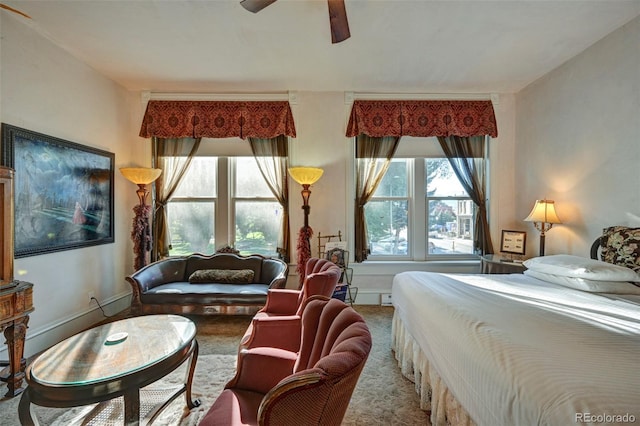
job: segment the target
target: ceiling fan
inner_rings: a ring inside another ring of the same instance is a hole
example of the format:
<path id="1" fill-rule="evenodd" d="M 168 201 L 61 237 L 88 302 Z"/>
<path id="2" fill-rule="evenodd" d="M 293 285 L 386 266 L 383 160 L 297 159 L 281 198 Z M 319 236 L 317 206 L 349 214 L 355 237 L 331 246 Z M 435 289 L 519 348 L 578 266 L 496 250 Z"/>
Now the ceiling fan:
<path id="1" fill-rule="evenodd" d="M 28 15 L 18 10 L 1 3 L 0 4 L 0 8 L 3 9 L 13 12 L 29 19 L 31 19 L 32 18 Z"/>
<path id="2" fill-rule="evenodd" d="M 345 5 L 343 0 L 327 0 L 328 6 L 332 40 L 333 44 L 341 42 L 349 38 L 350 34 Z M 240 3 L 246 10 L 256 13 L 275 2 L 277 0 L 241 0 Z"/>

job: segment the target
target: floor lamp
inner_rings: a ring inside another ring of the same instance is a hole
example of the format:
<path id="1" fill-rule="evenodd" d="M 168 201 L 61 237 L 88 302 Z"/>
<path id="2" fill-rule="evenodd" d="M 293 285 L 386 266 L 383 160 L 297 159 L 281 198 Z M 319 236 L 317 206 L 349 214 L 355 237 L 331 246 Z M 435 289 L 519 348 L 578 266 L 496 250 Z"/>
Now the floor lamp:
<path id="1" fill-rule="evenodd" d="M 136 193 L 139 199 L 139 204 L 133 207 L 134 215 L 131 237 L 134 244 L 134 269 L 137 271 L 149 263 L 149 255 L 151 248 L 151 237 L 150 218 L 151 206 L 147 205 L 146 202 L 149 192 L 147 189 L 147 185 L 155 181 L 160 175 L 162 171 L 161 169 L 146 168 L 120 168 L 120 172 L 125 178 L 138 186 Z"/>
<path id="2" fill-rule="evenodd" d="M 556 214 L 554 201 L 544 199 L 542 200 L 536 200 L 535 204 L 531 212 L 523 221 L 532 222 L 537 230 L 540 231 L 540 250 L 539 255 L 544 257 L 545 249 L 545 233 L 552 228 L 553 224 L 558 224 L 562 223 Z"/>
<path id="3" fill-rule="evenodd" d="M 304 279 L 304 275 L 306 262 L 311 256 L 311 248 L 310 239 L 313 233 L 308 223 L 308 218 L 310 211 L 309 199 L 311 194 L 310 186 L 319 180 L 323 173 L 323 169 L 310 167 L 295 167 L 287 169 L 292 178 L 304 188 L 301 191 L 303 202 L 302 208 L 304 212 L 304 225 L 299 232 L 297 244 L 297 266 L 296 270 L 299 276 L 299 283 L 301 286 Z"/>

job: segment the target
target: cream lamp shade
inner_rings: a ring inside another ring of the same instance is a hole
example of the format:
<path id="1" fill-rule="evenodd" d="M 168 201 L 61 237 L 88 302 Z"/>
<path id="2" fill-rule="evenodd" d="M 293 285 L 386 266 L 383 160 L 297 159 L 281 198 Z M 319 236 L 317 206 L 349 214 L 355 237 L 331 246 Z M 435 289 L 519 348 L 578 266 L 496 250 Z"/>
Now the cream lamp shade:
<path id="1" fill-rule="evenodd" d="M 136 184 L 141 185 L 145 185 L 153 182 L 162 174 L 162 169 L 146 168 L 140 168 L 132 167 L 130 168 L 121 168 L 119 169 L 122 175 L 128 180 Z"/>
<path id="2" fill-rule="evenodd" d="M 554 224 L 558 224 L 562 223 L 557 214 L 555 210 L 555 205 L 554 201 L 550 200 L 542 199 L 544 200 L 536 200 L 535 204 L 531 212 L 524 220 L 528 222 L 536 222 Z"/>
<path id="3" fill-rule="evenodd" d="M 323 174 L 323 169 L 319 168 L 309 167 L 293 167 L 288 169 L 288 171 L 292 178 L 298 183 L 302 185 L 311 185 L 318 181 Z"/>
<path id="4" fill-rule="evenodd" d="M 545 250 L 545 242 L 546 232 L 552 228 L 553 224 L 558 224 L 562 223 L 559 218 L 555 210 L 555 206 L 554 201 L 545 199 L 541 200 L 536 200 L 535 204 L 531 212 L 523 221 L 533 222 L 535 228 L 540 231 L 540 256 L 544 256 Z"/>

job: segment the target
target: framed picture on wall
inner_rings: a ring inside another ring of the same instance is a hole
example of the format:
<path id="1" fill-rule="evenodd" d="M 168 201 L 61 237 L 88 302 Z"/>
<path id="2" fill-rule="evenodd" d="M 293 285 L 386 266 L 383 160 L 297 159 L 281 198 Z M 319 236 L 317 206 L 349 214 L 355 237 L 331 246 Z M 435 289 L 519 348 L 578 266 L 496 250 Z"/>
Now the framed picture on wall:
<path id="1" fill-rule="evenodd" d="M 506 230 L 502 230 L 501 245 L 500 252 L 520 255 L 524 255 L 526 250 L 526 232 L 518 231 Z"/>
<path id="2" fill-rule="evenodd" d="M 42 134 L 3 123 L 1 128 L 2 134 L 2 146 L 1 153 L 2 165 L 15 169 L 14 184 L 14 254 L 17 258 L 114 242 L 114 154 L 109 152 Z"/>

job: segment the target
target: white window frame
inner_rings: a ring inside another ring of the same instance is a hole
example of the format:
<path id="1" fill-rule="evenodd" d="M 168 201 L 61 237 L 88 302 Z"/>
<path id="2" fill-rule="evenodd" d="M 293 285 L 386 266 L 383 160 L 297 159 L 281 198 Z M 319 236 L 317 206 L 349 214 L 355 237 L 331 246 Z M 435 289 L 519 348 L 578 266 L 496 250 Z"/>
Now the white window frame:
<path id="1" fill-rule="evenodd" d="M 235 187 L 235 174 L 236 170 L 234 161 L 236 157 L 253 157 L 252 154 L 240 153 L 236 155 L 216 156 L 211 154 L 199 155 L 198 152 L 197 157 L 217 157 L 216 197 L 203 196 L 195 197 L 172 197 L 168 204 L 175 202 L 179 203 L 184 202 L 212 202 L 214 205 L 214 238 L 216 249 L 225 245 L 235 246 L 235 239 L 236 201 L 278 202 L 275 197 L 237 197 Z M 278 255 L 274 251 L 273 256 Z"/>
<path id="2" fill-rule="evenodd" d="M 381 255 L 371 254 L 367 257 L 368 261 L 392 262 L 407 261 L 454 261 L 477 260 L 478 256 L 474 253 L 454 254 L 430 254 L 427 249 L 429 228 L 427 206 L 429 200 L 471 200 L 471 198 L 458 196 L 452 197 L 428 197 L 426 191 L 426 159 L 433 158 L 446 158 L 443 153 L 428 152 L 427 155 L 421 155 L 412 147 L 405 153 L 396 154 L 393 159 L 406 159 L 411 160 L 407 164 L 409 209 L 408 218 L 408 230 L 409 240 L 407 255 Z M 397 197 L 381 197 L 377 200 L 391 199 Z M 354 154 L 353 159 L 354 169 L 356 160 Z M 474 209 L 473 215 L 477 214 L 477 209 Z M 484 167 L 489 167 L 487 162 Z M 425 232 L 420 232 L 421 227 Z"/>

